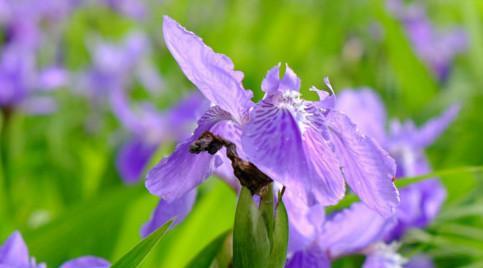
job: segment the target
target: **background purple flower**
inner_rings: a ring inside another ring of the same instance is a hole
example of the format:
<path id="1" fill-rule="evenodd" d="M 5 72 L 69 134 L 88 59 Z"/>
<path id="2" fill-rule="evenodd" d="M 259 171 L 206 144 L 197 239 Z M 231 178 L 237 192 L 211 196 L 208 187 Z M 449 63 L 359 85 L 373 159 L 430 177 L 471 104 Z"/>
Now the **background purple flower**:
<path id="1" fill-rule="evenodd" d="M 98 257 L 92 256 L 83 256 L 78 258 L 77 258 L 64 263 L 59 267 L 62 268 L 107 268 L 111 267 L 111 263 L 106 260 Z"/>
<path id="2" fill-rule="evenodd" d="M 11 268 L 46 268 L 46 264 L 36 264 L 35 259 L 30 256 L 26 245 L 21 235 L 17 230 L 0 246 L 0 267 Z"/>
<path id="3" fill-rule="evenodd" d="M 430 21 L 423 6 L 416 3 L 406 6 L 402 0 L 389 0 L 388 5 L 391 11 L 400 19 L 403 24 L 410 41 L 416 53 L 437 77 L 441 81 L 445 80 L 449 73 L 455 56 L 465 51 L 467 47 L 467 35 L 461 28 L 443 29 L 436 29 Z"/>

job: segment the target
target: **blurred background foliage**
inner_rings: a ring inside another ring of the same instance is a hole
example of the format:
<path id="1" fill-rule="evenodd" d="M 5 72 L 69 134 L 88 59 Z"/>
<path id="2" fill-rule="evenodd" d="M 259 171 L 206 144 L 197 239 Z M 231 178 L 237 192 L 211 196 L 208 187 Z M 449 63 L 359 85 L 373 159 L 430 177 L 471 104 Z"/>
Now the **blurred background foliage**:
<path id="1" fill-rule="evenodd" d="M 194 88 L 185 78 L 163 43 L 161 28 L 162 16 L 169 15 L 203 38 L 213 49 L 232 57 L 237 69 L 245 73 L 244 86 L 253 90 L 257 99 L 262 97 L 260 83 L 268 69 L 279 62 L 287 62 L 302 79 L 302 92 L 308 99 L 317 97 L 307 89 L 312 85 L 323 88 L 323 77 L 328 75 L 337 93 L 345 88 L 372 87 L 382 96 L 391 117 L 411 118 L 420 123 L 439 113 L 452 102 L 462 103 L 460 115 L 447 131 L 427 152 L 434 170 L 457 170 L 440 176 L 448 190 L 448 199 L 439 217 L 428 229 L 411 232 L 404 242 L 402 254 L 424 251 L 434 257 L 438 267 L 483 267 L 483 177 L 478 170 L 464 167 L 483 165 L 483 94 L 483 1 L 475 0 L 458 1 L 434 0 L 423 1 L 431 21 L 438 27 L 459 25 L 468 33 L 469 49 L 455 59 L 449 78 L 442 82 L 437 80 L 414 52 L 401 23 L 388 12 L 384 1 L 374 0 L 334 1 L 296 0 L 178 0 L 144 1 L 149 13 L 141 20 L 132 19 L 106 7 L 92 6 L 76 9 L 66 22 L 60 46 L 67 69 L 74 73 L 87 69 L 91 61 L 87 40 L 97 35 L 107 40 L 118 41 L 131 31 L 146 31 L 152 44 L 152 59 L 165 83 L 164 88 L 148 100 L 160 108 L 166 108 Z M 142 182 L 128 187 L 123 184 L 115 168 L 115 159 L 123 134 L 120 125 L 106 106 L 105 111 L 92 110 L 88 99 L 78 97 L 67 87 L 54 93 L 58 106 L 54 113 L 38 116 L 19 113 L 14 115 L 9 133 L 10 172 L 12 178 L 14 213 L 0 220 L 0 241 L 17 228 L 24 234 L 32 255 L 54 267 L 67 259 L 88 254 L 116 260 L 140 240 L 140 227 L 148 218 L 158 199 L 146 191 Z M 143 267 L 182 267 L 206 245 L 233 225 L 236 196 L 226 185 L 216 179 L 203 184 L 194 209 L 184 222 L 171 230 L 144 262 Z M 336 262 L 335 267 L 350 267 L 362 261 L 357 257 Z M 173 148 L 165 143 L 152 160 L 153 164 Z M 141 86 L 136 84 L 133 99 L 146 99 Z M 95 131 L 87 126 L 93 116 L 101 119 Z"/>

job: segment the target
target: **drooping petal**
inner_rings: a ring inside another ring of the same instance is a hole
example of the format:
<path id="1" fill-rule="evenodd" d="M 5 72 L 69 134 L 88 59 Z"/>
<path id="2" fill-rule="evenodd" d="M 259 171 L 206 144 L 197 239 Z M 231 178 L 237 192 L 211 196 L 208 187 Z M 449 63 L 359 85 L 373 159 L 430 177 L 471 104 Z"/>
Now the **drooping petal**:
<path id="1" fill-rule="evenodd" d="M 93 256 L 83 256 L 69 261 L 62 264 L 60 268 L 108 268 L 112 265 L 108 261 L 102 258 L 97 257 Z"/>
<path id="2" fill-rule="evenodd" d="M 320 249 L 315 246 L 312 246 L 304 250 L 296 252 L 286 263 L 285 268 L 330 268 L 330 262 L 327 256 Z"/>
<path id="3" fill-rule="evenodd" d="M 377 210 L 381 215 L 388 216 L 393 214 L 399 202 L 398 192 L 392 180 L 395 176 L 396 168 L 394 160 L 381 148 L 371 139 L 359 133 L 354 125 L 347 116 L 332 110 L 328 115 L 328 122 L 331 133 L 331 139 L 334 144 L 341 163 L 342 171 L 347 182 L 351 188 L 361 199 L 365 203 L 371 208 Z"/>
<path id="4" fill-rule="evenodd" d="M 18 231 L 15 231 L 4 243 L 0 248 L 0 266 L 5 265 L 5 267 L 29 267 L 30 261 L 29 253 L 26 245 L 21 235 Z"/>
<path id="5" fill-rule="evenodd" d="M 288 251 L 292 253 L 303 250 L 313 243 L 321 229 L 325 220 L 324 208 L 320 205 L 308 206 L 303 202 L 297 198 L 292 196 L 291 192 L 287 188 L 283 199 L 287 210 L 289 222 L 289 238 Z"/>
<path id="6" fill-rule="evenodd" d="M 146 144 L 142 139 L 134 138 L 127 143 L 123 146 L 118 154 L 117 158 L 116 163 L 117 168 L 124 182 L 129 184 L 137 182 L 140 178 L 142 174 L 154 153 L 155 153 L 157 146 L 156 144 Z"/>
<path id="7" fill-rule="evenodd" d="M 458 114 L 460 108 L 459 105 L 454 105 L 449 108 L 440 116 L 429 121 L 417 131 L 416 135 L 414 139 L 415 144 L 420 148 L 424 148 L 432 144 L 447 128 L 454 120 Z"/>
<path id="8" fill-rule="evenodd" d="M 150 219 L 143 227 L 141 231 L 142 236 L 145 237 L 163 225 L 169 220 L 175 217 L 172 227 L 182 222 L 187 215 L 191 210 L 195 201 L 197 192 L 196 190 L 192 190 L 180 198 L 179 198 L 171 202 L 168 202 L 164 200 L 160 200 L 157 206 Z"/>
<path id="9" fill-rule="evenodd" d="M 275 180 L 287 186 L 287 189 L 300 199 L 306 200 L 310 204 L 319 203 L 323 205 L 335 204 L 344 195 L 344 183 L 337 162 L 334 163 L 335 155 L 330 146 L 324 138 L 324 124 L 320 115 L 311 115 L 318 112 L 317 108 L 293 98 L 293 96 L 289 96 L 284 100 L 285 96 L 281 96 L 277 103 L 273 103 L 269 100 L 264 100 L 255 107 L 250 114 L 250 120 L 244 127 L 242 135 L 242 144 L 249 160 Z"/>
<path id="10" fill-rule="evenodd" d="M 370 89 L 364 88 L 359 90 L 344 90 L 338 94 L 336 104 L 336 110 L 346 114 L 356 125 L 358 130 L 365 135 L 374 139 L 383 146 L 386 142 L 385 124 L 386 120 L 386 113 L 384 105 L 382 101 L 376 93 Z"/>
<path id="11" fill-rule="evenodd" d="M 187 77 L 205 96 L 210 101 L 224 110 L 232 114 L 237 121 L 242 121 L 248 108 L 252 106 L 252 92 L 244 89 L 242 83 L 243 74 L 239 71 L 235 71 L 233 63 L 227 56 L 215 53 L 214 51 L 203 43 L 202 39 L 187 30 L 169 17 L 165 16 L 163 22 L 163 31 L 166 44 L 171 53 L 176 60 Z"/>
<path id="12" fill-rule="evenodd" d="M 198 122 L 198 127 L 192 137 L 179 144 L 171 155 L 163 159 L 147 174 L 146 187 L 152 194 L 157 195 L 162 199 L 171 202 L 181 197 L 203 181 L 210 175 L 213 168 L 213 156 L 206 153 L 194 154 L 190 153 L 189 149 L 192 142 L 198 138 L 204 132 L 209 130 L 221 121 L 231 120 L 231 115 L 216 106 L 206 112 Z"/>
<path id="13" fill-rule="evenodd" d="M 446 197 L 446 191 L 442 184 L 436 179 L 429 179 L 427 180 L 410 185 L 400 190 L 400 196 L 401 202 L 398 208 L 396 216 L 397 222 L 395 226 L 391 228 L 386 236 L 385 240 L 389 242 L 395 240 L 399 240 L 410 228 L 423 228 L 430 224 L 437 215 Z"/>
<path id="14" fill-rule="evenodd" d="M 386 229 L 392 226 L 393 219 L 384 218 L 375 211 L 369 208 L 364 203 L 355 203 L 349 208 L 336 213 L 326 220 L 321 233 L 318 238 L 319 244 L 321 248 L 329 252 L 330 257 L 336 257 L 356 252 L 361 250 L 367 247 L 373 243 L 382 239 Z"/>

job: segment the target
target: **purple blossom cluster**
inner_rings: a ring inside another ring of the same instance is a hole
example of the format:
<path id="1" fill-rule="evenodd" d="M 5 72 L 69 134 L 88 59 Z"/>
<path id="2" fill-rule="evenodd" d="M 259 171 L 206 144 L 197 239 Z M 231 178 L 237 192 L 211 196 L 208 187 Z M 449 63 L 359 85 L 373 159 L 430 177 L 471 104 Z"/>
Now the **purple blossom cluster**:
<path id="1" fill-rule="evenodd" d="M 397 192 L 392 181 L 396 177 L 409 177 L 429 173 L 430 169 L 424 151 L 446 128 L 457 116 L 458 106 L 453 106 L 442 115 L 419 128 L 410 120 L 403 123 L 392 121 L 389 132 L 385 131 L 386 114 L 382 101 L 371 90 L 343 91 L 335 100 L 335 95 L 313 88 L 320 98 L 316 103 L 302 100 L 299 92 L 300 80 L 287 65 L 285 74 L 280 74 L 281 65 L 277 65 L 268 72 L 262 84 L 265 97 L 257 105 L 251 101 L 251 93 L 243 88 L 241 72 L 233 70 L 233 64 L 226 56 L 216 53 L 194 34 L 186 30 L 169 17 L 165 17 L 164 33 L 167 46 L 185 74 L 213 105 L 198 121 L 198 126 L 192 136 L 179 144 L 171 156 L 165 158 L 149 172 L 146 183 L 148 191 L 161 197 L 161 202 L 143 231 L 153 231 L 177 212 L 184 219 L 194 201 L 193 189 L 211 174 L 215 173 L 228 162 L 223 153 L 211 155 L 189 153 L 189 145 L 207 130 L 234 142 L 242 155 L 255 164 L 278 183 L 288 187 L 284 199 L 289 214 L 290 231 L 288 267 L 329 267 L 332 260 L 351 254 L 367 254 L 365 267 L 408 267 L 416 263 L 431 261 L 422 255 L 408 261 L 397 253 L 397 244 L 410 228 L 425 228 L 435 218 L 446 195 L 445 189 L 437 179 L 429 179 L 406 187 Z M 344 180 L 363 201 L 341 211 L 326 215 L 324 207 L 336 203 L 344 194 Z"/>

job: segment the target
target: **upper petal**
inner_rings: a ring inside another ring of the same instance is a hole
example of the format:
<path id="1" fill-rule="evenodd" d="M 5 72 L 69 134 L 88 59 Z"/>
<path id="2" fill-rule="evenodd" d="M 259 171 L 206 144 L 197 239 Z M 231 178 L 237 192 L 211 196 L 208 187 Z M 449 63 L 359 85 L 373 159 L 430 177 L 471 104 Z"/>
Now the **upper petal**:
<path id="1" fill-rule="evenodd" d="M 335 146 L 341 165 L 342 171 L 347 182 L 351 188 L 361 199 L 365 203 L 371 208 L 377 210 L 381 215 L 388 216 L 393 214 L 399 202 L 398 192 L 392 180 L 395 176 L 396 168 L 394 160 L 371 139 L 359 133 L 354 125 L 347 116 L 332 110 L 328 116 L 329 129 L 331 130 L 331 139 Z"/>
<path id="2" fill-rule="evenodd" d="M 300 87 L 300 80 L 292 69 L 286 64 L 286 69 L 283 77 L 280 79 L 280 71 L 281 63 L 271 68 L 267 73 L 262 83 L 262 90 L 268 93 L 278 92 L 283 91 L 290 90 L 294 90 L 298 91 Z"/>
<path id="3" fill-rule="evenodd" d="M 181 197 L 171 202 L 164 200 L 160 200 L 150 219 L 143 227 L 141 231 L 142 236 L 145 237 L 158 228 L 165 224 L 166 222 L 176 216 L 174 223 L 173 221 L 173 226 L 182 222 L 187 215 L 191 210 L 195 201 L 197 190 L 192 190 Z"/>
<path id="4" fill-rule="evenodd" d="M 77 258 L 64 263 L 59 267 L 62 268 L 109 268 L 111 265 L 108 261 L 102 258 L 97 257 L 93 256 L 83 256 L 78 258 Z"/>
<path id="5" fill-rule="evenodd" d="M 386 136 L 385 131 L 386 113 L 384 104 L 376 93 L 370 89 L 362 89 L 358 90 L 344 90 L 338 94 L 336 104 L 336 110 L 346 114 L 356 125 L 359 130 L 364 134 L 374 139 L 380 143 L 385 144 Z"/>
<path id="6" fill-rule="evenodd" d="M 173 153 L 159 162 L 153 169 L 148 172 L 146 183 L 146 187 L 152 194 L 157 195 L 169 202 L 173 201 L 179 198 L 199 184 L 209 176 L 213 168 L 213 156 L 209 154 L 205 153 L 196 154 L 190 153 L 189 149 L 192 142 L 197 139 L 204 132 L 210 129 L 220 122 L 226 120 L 230 120 L 231 116 L 224 111 L 217 107 L 213 107 L 204 114 L 198 123 L 198 127 L 192 136 L 178 145 Z"/>
<path id="7" fill-rule="evenodd" d="M 384 218 L 375 211 L 369 208 L 362 203 L 355 203 L 349 208 L 336 213 L 326 220 L 321 233 L 318 238 L 319 244 L 321 248 L 327 250 L 332 258 L 360 251 L 373 243 L 382 239 L 386 229 L 393 224 L 393 220 Z"/>
<path id="8" fill-rule="evenodd" d="M 163 31 L 166 44 L 171 53 L 176 60 L 187 77 L 205 96 L 211 102 L 232 114 L 236 120 L 241 121 L 249 107 L 252 106 L 252 92 L 245 90 L 242 83 L 243 73 L 233 70 L 234 66 L 232 62 L 227 56 L 215 53 L 211 48 L 205 45 L 201 38 L 186 29 L 169 17 L 165 16 L 163 23 Z"/>
<path id="9" fill-rule="evenodd" d="M 287 191 L 291 192 L 298 198 L 304 199 L 311 203 L 317 202 L 326 205 L 335 203 L 344 195 L 344 184 L 335 155 L 330 146 L 323 137 L 324 127 L 320 117 L 310 114 L 318 110 L 301 102 L 298 108 L 289 103 L 273 103 L 265 99 L 255 107 L 250 114 L 250 121 L 244 126 L 242 134 L 242 144 L 248 159 L 275 180 L 287 186 Z M 290 102 L 298 100 L 287 100 Z"/>

